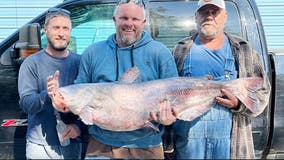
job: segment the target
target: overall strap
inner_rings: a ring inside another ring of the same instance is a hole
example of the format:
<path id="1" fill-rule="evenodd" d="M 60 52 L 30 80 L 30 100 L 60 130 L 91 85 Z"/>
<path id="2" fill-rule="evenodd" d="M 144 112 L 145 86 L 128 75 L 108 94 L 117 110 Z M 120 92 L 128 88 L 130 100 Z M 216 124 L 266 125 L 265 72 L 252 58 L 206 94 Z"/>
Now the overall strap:
<path id="1" fill-rule="evenodd" d="M 234 57 L 234 52 L 231 47 L 229 40 L 229 37 L 227 41 L 228 42 L 227 46 L 225 63 L 224 68 L 225 80 L 229 80 L 233 78 L 237 78 L 237 75 L 234 75 L 238 73 L 234 72 L 237 70 L 236 66 L 235 55 Z"/>
<path id="2" fill-rule="evenodd" d="M 225 67 L 224 70 L 225 78 L 226 80 L 230 80 L 231 79 L 231 75 L 234 76 L 232 75 L 234 70 L 233 70 L 235 67 L 235 61 L 233 55 L 228 55 L 226 58 L 225 66 L 223 67 Z"/>

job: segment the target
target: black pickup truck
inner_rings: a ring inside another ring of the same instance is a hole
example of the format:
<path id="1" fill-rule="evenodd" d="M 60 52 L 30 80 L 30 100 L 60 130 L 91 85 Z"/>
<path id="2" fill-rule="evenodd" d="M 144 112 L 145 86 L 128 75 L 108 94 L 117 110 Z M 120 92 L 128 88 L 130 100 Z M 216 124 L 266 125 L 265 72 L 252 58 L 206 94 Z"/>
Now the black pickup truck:
<path id="1" fill-rule="evenodd" d="M 268 52 L 267 45 L 261 19 L 256 4 L 253 0 L 226 0 L 226 6 L 228 13 L 228 21 L 225 27 L 226 31 L 244 38 L 252 45 L 262 58 L 265 65 L 266 72 L 270 79 L 272 86 L 272 93 L 270 98 L 270 102 L 265 111 L 259 116 L 253 120 L 253 133 L 257 158 L 284 158 L 284 58 L 284 54 Z M 21 159 L 25 158 L 25 137 L 27 121 L 26 116 L 21 110 L 18 103 L 17 79 L 19 67 L 22 60 L 21 56 L 27 52 L 33 52 L 46 46 L 46 38 L 41 28 L 43 25 L 46 11 L 29 22 L 32 27 L 19 30 L 4 40 L 0 45 L 0 120 L 1 124 L 0 129 L 0 159 Z M 69 46 L 70 50 L 74 50 L 80 55 L 89 44 L 105 39 L 116 30 L 112 21 L 113 11 L 117 1 L 111 0 L 68 0 L 55 7 L 64 8 L 71 11 L 72 25 L 72 40 Z M 177 41 L 189 35 L 196 30 L 194 15 L 197 5 L 197 0 L 150 0 L 145 2 L 147 11 L 147 23 L 145 30 L 149 31 L 153 38 L 163 43 L 171 50 Z M 30 38 L 25 38 L 26 32 L 38 32 L 35 35 L 31 34 Z"/>

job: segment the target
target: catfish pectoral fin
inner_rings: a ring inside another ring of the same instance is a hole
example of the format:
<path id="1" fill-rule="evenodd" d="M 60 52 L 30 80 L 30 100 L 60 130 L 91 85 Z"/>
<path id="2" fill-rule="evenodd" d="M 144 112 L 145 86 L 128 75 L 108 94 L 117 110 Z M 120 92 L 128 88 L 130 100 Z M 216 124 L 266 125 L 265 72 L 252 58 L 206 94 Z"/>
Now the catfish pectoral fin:
<path id="1" fill-rule="evenodd" d="M 260 77 L 246 77 L 248 78 L 237 79 L 233 81 L 230 82 L 227 86 L 230 91 L 231 89 L 231 91 L 252 113 L 256 113 L 257 111 L 258 106 L 257 95 L 256 95 L 258 90 L 262 89 L 262 87 L 263 79 Z M 239 89 L 236 89 L 237 88 Z"/>
<path id="2" fill-rule="evenodd" d="M 86 125 L 92 125 L 94 124 L 93 119 L 93 113 L 94 109 L 93 108 L 89 106 L 86 106 L 82 108 L 80 112 L 79 116 Z"/>
<path id="3" fill-rule="evenodd" d="M 143 127 L 150 128 L 154 130 L 155 131 L 160 132 L 159 128 L 149 121 L 147 121 L 144 125 Z"/>

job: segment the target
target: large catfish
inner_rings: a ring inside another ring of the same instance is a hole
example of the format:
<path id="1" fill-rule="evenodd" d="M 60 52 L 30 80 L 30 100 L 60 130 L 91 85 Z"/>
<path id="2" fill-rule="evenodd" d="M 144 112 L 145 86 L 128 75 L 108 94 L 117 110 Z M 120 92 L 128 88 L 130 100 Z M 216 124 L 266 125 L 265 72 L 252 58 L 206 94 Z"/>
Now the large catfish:
<path id="1" fill-rule="evenodd" d="M 261 88 L 263 79 L 258 77 L 242 78 L 234 80 L 222 82 L 203 79 L 199 78 L 177 77 L 137 83 L 131 81 L 135 80 L 139 74 L 138 68 L 134 67 L 123 75 L 122 80 L 118 82 L 108 83 L 92 83 L 76 84 L 60 88 L 54 93 L 54 101 L 63 101 L 62 105 L 69 108 L 73 113 L 79 115 L 83 122 L 87 124 L 95 124 L 104 129 L 115 131 L 129 131 L 141 128 L 147 126 L 151 126 L 151 122 L 150 110 L 157 114 L 159 107 L 159 103 L 165 99 L 169 100 L 172 105 L 168 107 L 174 107 L 175 114 L 180 120 L 190 121 L 203 114 L 209 110 L 216 103 L 215 98 L 217 96 L 222 96 L 221 89 L 226 89 L 230 91 L 252 112 L 254 112 L 258 104 L 256 96 L 256 91 Z"/>

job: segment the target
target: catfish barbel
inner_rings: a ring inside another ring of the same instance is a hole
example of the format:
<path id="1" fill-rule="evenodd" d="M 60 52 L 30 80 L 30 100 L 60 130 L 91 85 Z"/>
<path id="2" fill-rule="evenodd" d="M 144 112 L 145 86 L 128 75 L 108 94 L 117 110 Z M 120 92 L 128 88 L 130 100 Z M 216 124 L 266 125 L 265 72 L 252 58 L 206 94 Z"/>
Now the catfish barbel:
<path id="1" fill-rule="evenodd" d="M 123 75 L 121 82 L 101 83 L 84 83 L 71 85 L 57 89 L 54 95 L 54 101 L 63 102 L 59 105 L 66 107 L 72 112 L 80 117 L 85 124 L 90 125 L 94 124 L 104 129 L 115 131 L 129 131 L 134 130 L 151 125 L 151 121 L 150 110 L 157 114 L 160 102 L 166 99 L 172 104 L 168 107 L 174 107 L 175 114 L 177 118 L 186 121 L 190 121 L 203 114 L 213 107 L 216 102 L 215 97 L 222 96 L 221 89 L 226 89 L 230 91 L 253 113 L 256 109 L 258 104 L 256 96 L 256 91 L 262 88 L 263 79 L 259 77 L 240 78 L 229 81 L 215 81 L 198 78 L 180 77 L 168 78 L 137 83 L 133 82 L 139 75 L 139 71 L 137 67 L 133 67 Z"/>

